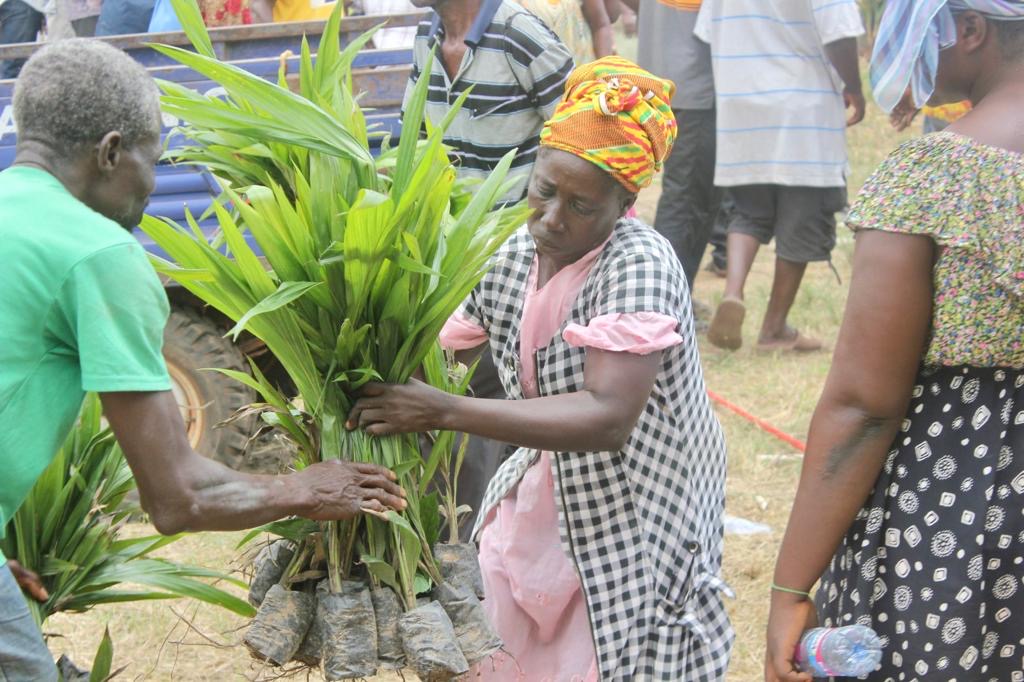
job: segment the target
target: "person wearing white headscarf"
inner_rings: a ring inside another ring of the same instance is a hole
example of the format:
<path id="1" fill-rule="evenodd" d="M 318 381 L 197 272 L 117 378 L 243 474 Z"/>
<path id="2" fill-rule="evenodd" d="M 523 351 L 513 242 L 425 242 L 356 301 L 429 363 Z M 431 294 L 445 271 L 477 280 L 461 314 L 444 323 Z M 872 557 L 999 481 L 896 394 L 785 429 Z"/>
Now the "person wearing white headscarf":
<path id="1" fill-rule="evenodd" d="M 865 184 L 846 221 L 857 235 L 849 297 L 829 376 L 812 420 L 800 482 L 773 578 L 765 665 L 767 682 L 810 682 L 811 672 L 799 669 L 794 651 L 806 627 L 862 624 L 874 628 L 883 643 L 881 667 L 867 678 L 878 682 L 1024 681 L 1024 230 L 1024 0 L 889 0 L 872 61 L 871 75 L 877 103 L 889 111 L 907 95 L 916 106 L 971 100 L 972 110 L 944 131 L 909 140 L 896 149 Z"/>

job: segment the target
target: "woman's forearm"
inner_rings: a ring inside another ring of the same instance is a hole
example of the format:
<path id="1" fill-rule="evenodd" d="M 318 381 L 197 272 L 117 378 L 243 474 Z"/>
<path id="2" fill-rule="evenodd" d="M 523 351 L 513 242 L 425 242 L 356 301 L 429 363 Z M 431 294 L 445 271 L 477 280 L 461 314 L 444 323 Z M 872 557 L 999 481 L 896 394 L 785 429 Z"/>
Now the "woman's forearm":
<path id="1" fill-rule="evenodd" d="M 931 318 L 933 243 L 925 237 L 868 231 L 859 233 L 854 256 L 854 271 L 844 319 L 824 391 L 811 423 L 802 474 L 775 573 L 778 586 L 806 591 L 818 580 L 872 488 L 908 408 L 920 360 L 923 355 Z"/>
<path id="2" fill-rule="evenodd" d="M 523 447 L 555 451 L 618 451 L 623 447 L 639 415 L 622 414 L 621 402 L 602 398 L 584 389 L 574 393 L 523 400 L 498 400 L 454 396 L 440 418 L 439 428 L 467 433 Z"/>
<path id="3" fill-rule="evenodd" d="M 527 447 L 558 451 L 618 451 L 623 447 L 648 402 L 661 366 L 661 352 L 642 355 L 587 348 L 583 386 L 577 392 L 520 400 L 494 400 L 451 395 L 415 380 L 403 385 L 366 384 L 345 425 L 350 429 L 359 427 L 376 436 L 443 429 L 467 433 Z"/>
<path id="4" fill-rule="evenodd" d="M 786 588 L 807 591 L 813 586 L 827 567 L 841 539 L 850 526 L 874 485 L 901 422 L 901 417 L 873 415 L 864 408 L 822 401 L 812 420 L 811 433 L 799 485 L 783 541 L 774 577 L 775 583 Z"/>

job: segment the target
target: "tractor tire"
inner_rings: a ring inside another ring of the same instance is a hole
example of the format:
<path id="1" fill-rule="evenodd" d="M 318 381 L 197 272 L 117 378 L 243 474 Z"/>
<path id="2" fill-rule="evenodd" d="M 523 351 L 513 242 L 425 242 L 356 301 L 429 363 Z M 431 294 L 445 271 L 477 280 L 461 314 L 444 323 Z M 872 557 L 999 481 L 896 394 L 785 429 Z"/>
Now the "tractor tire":
<path id="1" fill-rule="evenodd" d="M 201 370 L 208 368 L 218 368 L 249 372 L 243 353 L 223 335 L 223 331 L 214 321 L 203 316 L 200 311 L 186 306 L 172 309 L 165 331 L 164 355 L 172 382 L 173 391 L 185 422 L 190 444 L 199 453 L 235 469 L 246 469 L 246 447 L 254 429 L 254 419 L 250 416 L 219 426 L 240 408 L 255 401 L 255 394 L 250 388 L 218 372 Z"/>

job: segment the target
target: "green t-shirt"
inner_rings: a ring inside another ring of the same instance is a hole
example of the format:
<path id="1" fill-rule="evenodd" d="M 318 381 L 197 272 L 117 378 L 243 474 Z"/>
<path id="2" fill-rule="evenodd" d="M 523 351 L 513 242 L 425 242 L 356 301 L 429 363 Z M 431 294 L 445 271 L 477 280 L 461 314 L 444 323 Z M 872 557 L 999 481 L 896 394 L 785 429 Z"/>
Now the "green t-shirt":
<path id="1" fill-rule="evenodd" d="M 170 381 L 161 352 L 163 333 L 169 311 L 166 295 L 141 246 L 127 231 L 74 198 L 54 176 L 35 168 L 15 165 L 0 174 L 0 416 L 0 535 L 67 435 L 76 418 L 86 391 L 169 391 Z"/>

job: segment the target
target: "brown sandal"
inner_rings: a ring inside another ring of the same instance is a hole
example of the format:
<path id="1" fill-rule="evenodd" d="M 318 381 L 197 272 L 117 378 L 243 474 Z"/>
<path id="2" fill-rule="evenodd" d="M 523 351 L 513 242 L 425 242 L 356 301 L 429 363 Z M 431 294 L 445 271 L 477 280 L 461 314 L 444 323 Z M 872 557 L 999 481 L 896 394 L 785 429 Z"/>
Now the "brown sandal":
<path id="1" fill-rule="evenodd" d="M 758 341 L 756 349 L 762 352 L 790 352 L 804 353 L 818 351 L 825 347 L 821 340 L 806 336 L 797 331 L 792 339 L 782 340 L 766 343 Z"/>
<path id="2" fill-rule="evenodd" d="M 738 350 L 742 345 L 742 326 L 745 315 L 745 307 L 744 302 L 731 296 L 722 300 L 716 310 L 708 331 L 708 340 L 717 347 L 729 350 Z"/>

